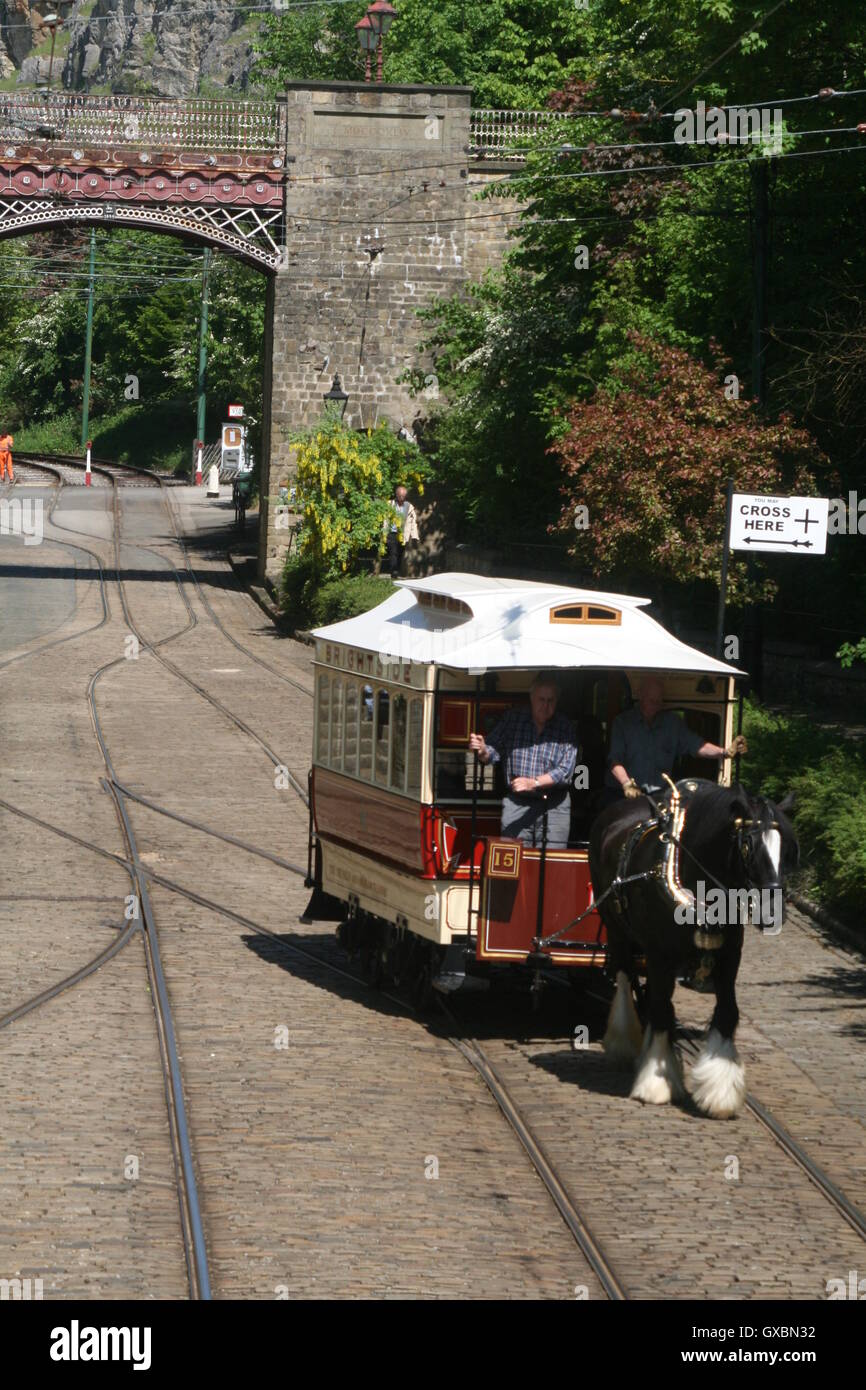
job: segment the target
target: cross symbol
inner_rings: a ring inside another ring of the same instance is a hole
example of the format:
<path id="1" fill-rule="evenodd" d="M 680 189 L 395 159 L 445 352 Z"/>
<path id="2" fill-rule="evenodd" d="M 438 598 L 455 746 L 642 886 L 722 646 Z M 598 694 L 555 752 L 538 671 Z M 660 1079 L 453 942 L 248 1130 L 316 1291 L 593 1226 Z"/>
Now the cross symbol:
<path id="1" fill-rule="evenodd" d="M 803 524 L 806 536 L 808 533 L 808 526 L 811 524 L 819 524 L 817 519 L 810 518 L 808 506 L 804 517 L 798 518 L 795 519 L 796 524 Z"/>

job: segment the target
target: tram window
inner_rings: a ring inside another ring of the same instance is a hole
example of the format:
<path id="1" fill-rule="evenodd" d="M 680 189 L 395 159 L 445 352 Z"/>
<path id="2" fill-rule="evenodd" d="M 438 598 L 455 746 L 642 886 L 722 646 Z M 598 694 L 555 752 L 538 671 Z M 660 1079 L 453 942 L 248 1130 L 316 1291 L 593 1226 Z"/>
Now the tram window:
<path id="1" fill-rule="evenodd" d="M 392 707 L 391 754 L 391 767 L 389 783 L 392 790 L 405 793 L 406 773 L 407 700 L 403 694 L 395 694 Z"/>
<path id="2" fill-rule="evenodd" d="M 360 707 L 359 762 L 359 775 L 363 780 L 372 781 L 373 755 L 373 687 L 369 685 L 364 685 L 362 692 Z"/>
<path id="3" fill-rule="evenodd" d="M 376 700 L 375 762 L 375 780 L 377 784 L 387 786 L 388 782 L 389 758 L 389 750 L 390 696 L 386 690 L 379 689 Z"/>
<path id="4" fill-rule="evenodd" d="M 347 681 L 345 695 L 345 729 L 344 752 L 344 771 L 348 774 L 357 776 L 358 771 L 358 726 L 359 694 L 358 687 L 352 681 Z"/>
<path id="5" fill-rule="evenodd" d="M 327 766 L 329 751 L 330 706 L 330 678 L 326 675 L 320 675 L 318 689 L 317 730 L 318 728 L 316 759 L 317 763 Z"/>
<path id="6" fill-rule="evenodd" d="M 411 796 L 420 796 L 421 786 L 423 742 L 423 702 L 419 699 L 410 699 L 409 704 L 408 733 L 408 772 L 407 793 Z"/>
<path id="7" fill-rule="evenodd" d="M 331 728 L 330 767 L 338 771 L 342 771 L 343 761 L 343 680 L 335 677 L 333 681 L 331 712 Z"/>

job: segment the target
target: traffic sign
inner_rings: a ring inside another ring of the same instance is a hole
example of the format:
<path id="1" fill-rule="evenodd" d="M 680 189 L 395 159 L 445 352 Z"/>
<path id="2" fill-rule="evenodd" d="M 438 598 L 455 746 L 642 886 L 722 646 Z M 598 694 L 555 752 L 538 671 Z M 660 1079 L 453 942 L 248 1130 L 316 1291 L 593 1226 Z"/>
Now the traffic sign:
<path id="1" fill-rule="evenodd" d="M 228 418 L 233 419 L 242 418 L 244 414 L 244 407 L 240 404 L 228 404 Z"/>
<path id="2" fill-rule="evenodd" d="M 729 545 L 733 550 L 764 551 L 771 553 L 825 554 L 828 523 L 829 499 L 767 496 L 733 493 L 732 500 Z"/>
<path id="3" fill-rule="evenodd" d="M 237 448 L 241 445 L 243 437 L 242 431 L 239 426 L 223 425 L 222 436 L 223 448 Z"/>

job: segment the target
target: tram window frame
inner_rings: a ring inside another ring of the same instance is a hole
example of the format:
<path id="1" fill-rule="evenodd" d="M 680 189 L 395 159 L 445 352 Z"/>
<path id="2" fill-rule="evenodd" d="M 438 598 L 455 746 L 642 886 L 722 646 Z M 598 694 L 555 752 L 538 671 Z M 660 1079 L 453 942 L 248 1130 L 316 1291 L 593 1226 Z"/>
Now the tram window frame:
<path id="1" fill-rule="evenodd" d="M 377 786 L 386 788 L 390 785 L 391 763 L 391 691 L 383 686 L 377 686 L 374 691 L 373 773 L 372 782 Z M 383 706 L 386 712 L 387 731 L 383 740 L 381 736 L 382 721 L 380 716 Z M 381 766 L 380 748 L 383 743 L 385 752 L 384 767 Z"/>
<path id="2" fill-rule="evenodd" d="M 358 776 L 360 745 L 360 712 L 361 702 L 359 682 L 347 678 L 345 682 L 345 691 L 344 702 L 345 712 L 343 762 L 343 771 L 345 775 Z M 350 730 L 354 737 L 354 756 L 350 755 Z M 350 705 L 354 705 L 354 709 L 350 711 Z"/>
<path id="3" fill-rule="evenodd" d="M 345 687 L 343 677 L 334 675 L 332 682 L 330 709 L 330 741 L 328 767 L 335 771 L 342 772 L 343 764 L 345 732 L 344 727 L 344 701 Z"/>
<path id="4" fill-rule="evenodd" d="M 330 766 L 330 717 L 331 695 L 331 679 L 329 673 L 323 672 L 319 674 L 316 692 L 316 763 L 326 767 Z"/>
<path id="5" fill-rule="evenodd" d="M 408 700 L 404 691 L 394 691 L 390 707 L 391 732 L 390 737 L 390 757 L 388 785 L 391 790 L 405 795 L 407 779 L 408 713 Z M 402 778 L 397 777 L 398 765 L 398 745 L 400 741 L 399 727 L 402 720 Z M 402 710 L 402 715 L 398 717 L 398 710 Z"/>
<path id="6" fill-rule="evenodd" d="M 423 765 L 425 747 L 424 742 L 424 699 L 416 696 L 408 698 L 407 725 L 407 743 L 406 760 L 407 770 L 406 793 L 414 799 L 420 799 L 422 791 L 424 770 Z"/>
<path id="7" fill-rule="evenodd" d="M 376 689 L 374 685 L 365 681 L 360 687 L 360 698 L 358 779 L 370 785 L 374 780 L 375 734 L 375 707 Z M 366 726 L 369 730 L 369 765 L 365 769 L 362 757 L 365 753 L 363 735 Z M 367 692 L 369 692 L 369 706 L 368 701 Z"/>

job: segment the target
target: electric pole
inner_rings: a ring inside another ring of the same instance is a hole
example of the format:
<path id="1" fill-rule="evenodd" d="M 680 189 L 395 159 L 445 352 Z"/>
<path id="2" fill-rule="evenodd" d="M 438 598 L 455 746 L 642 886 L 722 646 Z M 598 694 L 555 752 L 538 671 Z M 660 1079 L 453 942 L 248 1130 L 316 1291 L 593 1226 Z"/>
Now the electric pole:
<path id="1" fill-rule="evenodd" d="M 204 251 L 202 281 L 200 320 L 198 372 L 198 398 L 197 439 L 205 441 L 207 341 L 209 292 L 209 278 L 212 249 L 208 247 Z"/>
<path id="2" fill-rule="evenodd" d="M 88 438 L 89 418 L 89 406 L 91 374 L 93 320 L 95 285 L 95 228 L 91 228 L 89 273 L 84 376 L 81 446 L 84 450 Z"/>

